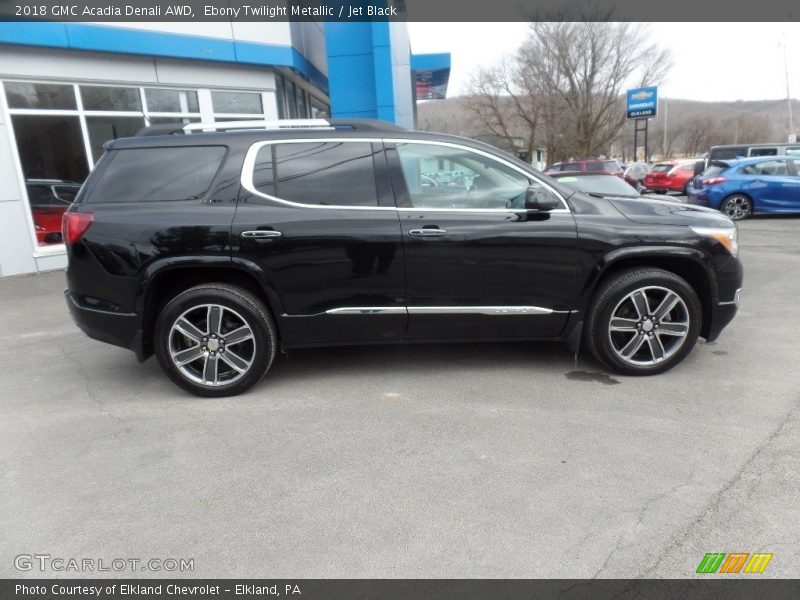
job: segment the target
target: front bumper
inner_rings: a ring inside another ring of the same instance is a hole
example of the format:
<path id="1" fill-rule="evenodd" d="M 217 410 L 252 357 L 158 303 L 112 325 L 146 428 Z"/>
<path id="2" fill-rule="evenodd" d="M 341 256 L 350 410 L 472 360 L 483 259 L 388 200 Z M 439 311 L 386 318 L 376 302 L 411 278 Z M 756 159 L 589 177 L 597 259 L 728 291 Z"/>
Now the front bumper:
<path id="1" fill-rule="evenodd" d="M 713 342 L 718 338 L 724 328 L 732 321 L 736 314 L 740 303 L 742 288 L 738 288 L 735 292 L 733 300 L 719 301 L 713 306 L 709 329 L 706 338 L 707 342 Z"/>
<path id="2" fill-rule="evenodd" d="M 134 351 L 140 361 L 143 360 L 141 319 L 137 313 L 114 312 L 91 307 L 86 305 L 79 296 L 72 294 L 69 290 L 65 290 L 65 298 L 72 318 L 78 327 L 90 338 Z"/>

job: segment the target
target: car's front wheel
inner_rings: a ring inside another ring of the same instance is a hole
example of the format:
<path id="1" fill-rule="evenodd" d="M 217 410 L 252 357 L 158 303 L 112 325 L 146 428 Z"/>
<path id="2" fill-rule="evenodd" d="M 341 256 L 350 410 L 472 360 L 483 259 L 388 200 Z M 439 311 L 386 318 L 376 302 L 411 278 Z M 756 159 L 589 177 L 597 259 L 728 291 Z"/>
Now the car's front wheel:
<path id="1" fill-rule="evenodd" d="M 681 362 L 694 346 L 699 335 L 702 316 L 700 300 L 691 285 L 676 274 L 657 268 L 642 267 L 625 270 L 612 276 L 602 284 L 588 313 L 586 341 L 588 348 L 599 361 L 611 369 L 624 374 L 645 375 L 661 373 Z"/>
<path id="2" fill-rule="evenodd" d="M 751 199 L 743 194 L 734 194 L 725 198 L 720 205 L 720 210 L 729 217 L 734 220 L 741 220 L 746 218 L 752 214 L 752 204 Z"/>
<path id="3" fill-rule="evenodd" d="M 220 283 L 214 283 L 191 288 L 174 297 L 161 311 L 156 322 L 154 340 L 156 357 L 160 365 L 169 378 L 179 386 L 198 396 L 212 397 L 231 396 L 241 393 L 253 386 L 265 375 L 275 357 L 277 341 L 274 325 L 267 309 L 261 301 L 244 289 Z"/>

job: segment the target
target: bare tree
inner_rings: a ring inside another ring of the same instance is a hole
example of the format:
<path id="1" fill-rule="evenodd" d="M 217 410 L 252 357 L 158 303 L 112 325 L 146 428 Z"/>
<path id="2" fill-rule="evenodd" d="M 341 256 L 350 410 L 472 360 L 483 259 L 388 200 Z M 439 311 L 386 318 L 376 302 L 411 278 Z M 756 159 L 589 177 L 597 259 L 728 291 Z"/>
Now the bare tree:
<path id="1" fill-rule="evenodd" d="M 662 80 L 672 63 L 669 52 L 648 41 L 649 30 L 643 24 L 599 22 L 533 22 L 527 39 L 514 57 L 494 67 L 477 71 L 470 82 L 464 105 L 478 124 L 492 134 L 507 140 L 522 138 L 530 153 L 536 146 L 546 146 L 551 161 L 572 157 L 590 157 L 605 153 L 625 122 L 622 94 L 626 86 L 655 84 Z"/>
<path id="2" fill-rule="evenodd" d="M 567 23 L 563 22 L 536 22 L 531 24 L 528 38 L 517 54 L 518 80 L 533 82 L 545 97 L 567 114 L 572 124 L 569 133 L 574 143 L 574 154 L 584 157 L 594 156 L 607 148 L 625 122 L 622 94 L 627 86 L 635 87 L 657 83 L 663 79 L 672 64 L 669 52 L 648 41 L 649 30 L 643 24 L 596 22 Z"/>
<path id="3" fill-rule="evenodd" d="M 480 128 L 495 137 L 505 141 L 509 148 L 517 147 L 517 140 L 521 140 L 527 154 L 531 157 L 536 147 L 537 128 L 541 109 L 530 90 L 521 89 L 517 84 L 513 65 L 506 59 L 496 66 L 478 69 L 473 75 L 468 85 L 469 95 L 463 99 L 462 104 L 467 111 L 472 114 Z"/>
<path id="4" fill-rule="evenodd" d="M 685 126 L 686 131 L 684 137 L 684 147 L 687 154 L 698 154 L 706 151 L 709 147 L 712 134 L 712 122 L 707 118 L 696 117 L 686 121 Z"/>

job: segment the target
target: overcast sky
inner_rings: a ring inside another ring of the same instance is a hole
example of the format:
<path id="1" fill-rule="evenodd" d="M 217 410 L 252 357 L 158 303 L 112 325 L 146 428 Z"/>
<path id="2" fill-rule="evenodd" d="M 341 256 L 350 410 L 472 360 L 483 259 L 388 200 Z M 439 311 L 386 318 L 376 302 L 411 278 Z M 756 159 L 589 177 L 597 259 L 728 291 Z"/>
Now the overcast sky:
<path id="1" fill-rule="evenodd" d="M 800 97 L 800 23 L 655 23 L 650 25 L 654 39 L 672 51 L 674 64 L 666 82 L 659 89 L 659 96 L 707 101 L 734 100 L 777 99 L 786 97 L 782 39 L 786 39 L 791 94 L 795 98 Z M 513 53 L 526 37 L 527 23 L 409 23 L 412 53 L 451 52 L 452 64 L 448 97 L 462 93 L 472 71 L 477 67 L 494 64 L 505 54 Z"/>

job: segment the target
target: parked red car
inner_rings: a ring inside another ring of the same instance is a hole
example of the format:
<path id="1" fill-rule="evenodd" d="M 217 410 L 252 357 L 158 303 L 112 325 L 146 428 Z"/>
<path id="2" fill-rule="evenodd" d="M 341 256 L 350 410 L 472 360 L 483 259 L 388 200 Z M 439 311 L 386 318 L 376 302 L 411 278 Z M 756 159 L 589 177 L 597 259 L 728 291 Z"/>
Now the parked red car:
<path id="1" fill-rule="evenodd" d="M 589 172 L 599 174 L 613 174 L 622 177 L 623 170 L 619 163 L 616 159 L 597 159 L 593 160 L 583 160 L 559 162 L 549 166 L 544 172 L 548 174 L 568 172 Z"/>
<path id="2" fill-rule="evenodd" d="M 696 175 L 694 170 L 696 159 L 686 161 L 677 161 L 673 160 L 656 163 L 650 172 L 645 175 L 643 184 L 646 189 L 660 194 L 664 194 L 671 191 L 681 193 L 687 195 L 687 187 L 691 179 Z"/>
<path id="3" fill-rule="evenodd" d="M 39 246 L 63 243 L 61 228 L 63 215 L 69 207 L 80 189 L 80 184 L 61 180 L 31 179 L 26 182 L 26 187 Z"/>

